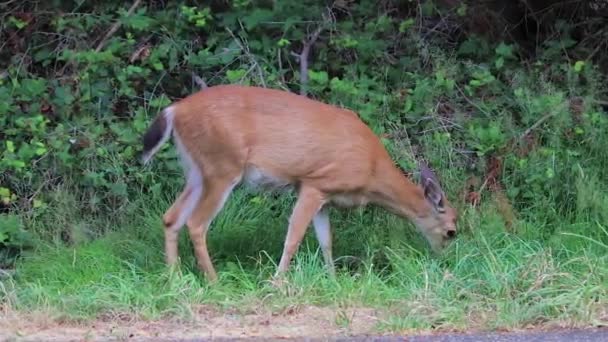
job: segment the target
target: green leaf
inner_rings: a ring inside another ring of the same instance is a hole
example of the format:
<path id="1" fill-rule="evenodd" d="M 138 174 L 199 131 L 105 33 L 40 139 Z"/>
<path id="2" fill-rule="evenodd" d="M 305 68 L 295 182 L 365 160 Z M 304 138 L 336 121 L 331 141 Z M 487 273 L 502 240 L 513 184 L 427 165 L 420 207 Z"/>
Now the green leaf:
<path id="1" fill-rule="evenodd" d="M 75 98 L 73 94 L 72 93 L 71 89 L 65 86 L 60 86 L 55 88 L 55 100 L 56 102 L 66 106 L 71 104 L 74 102 Z"/>
<path id="2" fill-rule="evenodd" d="M 164 70 L 164 66 L 162 62 L 157 62 L 153 63 L 153 66 L 155 70 L 160 71 Z"/>
<path id="3" fill-rule="evenodd" d="M 127 27 L 132 28 L 136 30 L 142 31 L 148 29 L 155 23 L 154 19 L 145 15 L 146 9 L 142 8 L 135 13 L 129 16 L 128 17 L 127 12 L 123 9 L 121 10 L 122 20 L 123 24 Z"/>
<path id="4" fill-rule="evenodd" d="M 501 57 L 497 58 L 495 62 L 495 65 L 497 69 L 501 69 L 503 67 L 504 63 L 504 59 L 501 55 Z"/>
<path id="5" fill-rule="evenodd" d="M 46 81 L 43 79 L 28 79 L 30 78 L 22 80 L 21 87 L 22 93 L 27 96 L 32 98 L 37 97 L 43 94 L 46 90 Z"/>
<path id="6" fill-rule="evenodd" d="M 513 47 L 510 45 L 508 45 L 503 42 L 501 42 L 495 50 L 496 54 L 503 57 L 508 58 L 513 56 Z"/>
<path id="7" fill-rule="evenodd" d="M 151 107 L 158 108 L 162 108 L 168 106 L 171 102 L 171 101 L 165 94 L 161 94 L 161 95 L 150 100 L 149 104 Z"/>
<path id="8" fill-rule="evenodd" d="M 576 62 L 575 63 L 574 68 L 575 72 L 579 73 L 583 68 L 585 66 L 585 62 L 580 60 Z"/>
<path id="9" fill-rule="evenodd" d="M 13 141 L 7 140 L 5 144 L 6 144 L 6 148 L 9 153 L 14 153 L 15 151 L 15 147 Z"/>
<path id="10" fill-rule="evenodd" d="M 413 107 L 413 102 L 412 98 L 408 96 L 406 100 L 404 110 L 406 113 L 411 112 L 411 111 Z"/>
<path id="11" fill-rule="evenodd" d="M 14 25 L 17 29 L 21 29 L 25 27 L 27 24 L 27 22 L 19 19 L 13 16 L 11 16 L 8 18 L 8 22 Z"/>
<path id="12" fill-rule="evenodd" d="M 24 162 L 20 160 L 14 160 L 9 163 L 16 169 L 22 169 L 26 166 L 25 162 Z"/>
<path id="13" fill-rule="evenodd" d="M 40 143 L 37 143 L 38 147 L 35 148 L 35 151 L 34 151 L 37 156 L 41 156 L 45 154 L 47 151 L 46 147 Z"/>
<path id="14" fill-rule="evenodd" d="M 127 185 L 124 183 L 120 182 L 118 183 L 111 183 L 110 186 L 110 191 L 114 194 L 120 196 L 127 196 Z"/>
<path id="15" fill-rule="evenodd" d="M 9 189 L 4 187 L 0 187 L 0 198 L 10 198 L 11 193 Z"/>
<path id="16" fill-rule="evenodd" d="M 327 72 L 323 71 L 319 71 L 309 70 L 308 73 L 309 77 L 311 81 L 320 85 L 326 85 L 329 81 L 328 75 Z"/>
<path id="17" fill-rule="evenodd" d="M 239 69 L 235 70 L 227 70 L 226 75 L 227 78 L 230 83 L 235 83 L 240 81 L 245 75 L 247 71 L 244 69 Z"/>
<path id="18" fill-rule="evenodd" d="M 53 55 L 52 56 L 52 51 L 49 49 L 43 48 L 39 50 L 33 55 L 35 61 L 38 62 L 44 61 L 48 63 L 47 61 L 49 58 L 50 60 Z M 42 64 L 45 65 L 47 64 Z"/>
<path id="19" fill-rule="evenodd" d="M 249 31 L 258 26 L 262 21 L 268 21 L 272 20 L 273 16 L 273 12 L 269 10 L 263 9 L 255 9 L 241 19 L 245 25 L 245 29 Z"/>
<path id="20" fill-rule="evenodd" d="M 413 18 L 409 18 L 404 21 L 400 23 L 399 28 L 399 32 L 402 33 L 406 32 L 409 28 L 413 26 L 415 22 Z"/>
<path id="21" fill-rule="evenodd" d="M 459 4 L 461 5 L 457 8 L 457 15 L 462 17 L 466 15 L 467 9 L 467 4 L 463 2 L 463 3 Z"/>

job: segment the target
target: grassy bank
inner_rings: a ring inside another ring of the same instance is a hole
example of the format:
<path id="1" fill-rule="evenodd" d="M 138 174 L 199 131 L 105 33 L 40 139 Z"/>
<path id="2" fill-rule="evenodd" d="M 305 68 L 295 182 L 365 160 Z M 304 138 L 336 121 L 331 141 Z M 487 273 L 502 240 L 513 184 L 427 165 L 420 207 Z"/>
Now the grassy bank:
<path id="1" fill-rule="evenodd" d="M 49 312 L 55 319 L 84 321 L 124 315 L 140 319 L 178 318 L 185 320 L 196 319 L 197 308 L 204 306 L 243 314 L 264 310 L 279 313 L 298 307 L 315 306 L 328 307 L 335 311 L 336 325 L 349 325 L 349 317 L 340 311 L 359 307 L 377 309 L 378 321 L 374 329 L 393 331 L 408 329 L 522 328 L 531 325 L 556 325 L 583 326 L 607 323 L 608 289 L 608 247 L 589 233 L 608 234 L 607 229 L 594 222 L 559 225 L 549 241 L 531 238 L 548 228 L 538 224 L 518 221 L 515 228 L 527 230 L 529 238 L 523 239 L 504 230 L 504 223 L 492 205 L 463 212 L 460 224 L 464 232 L 441 257 L 430 254 L 425 243 L 409 224 L 374 208 L 351 211 L 333 211 L 337 263 L 340 267 L 338 277 L 333 281 L 324 272 L 321 256 L 311 232 L 294 261 L 287 286 L 277 290 L 268 283 L 281 250 L 291 198 L 272 199 L 252 196 L 240 191 L 231 200 L 215 222 L 209 238 L 210 249 L 221 278 L 217 284 L 209 285 L 195 268 L 189 240 L 183 232 L 181 268 L 172 273 L 163 266 L 162 237 L 159 215 L 169 202 L 161 200 L 133 205 L 132 214 L 124 225 L 90 242 L 84 242 L 72 247 L 46 243 L 17 262 L 15 279 L 3 281 L 1 296 L 9 312 Z M 384 248 L 372 238 L 384 235 L 394 244 Z M 268 203 L 277 203 L 280 207 L 272 208 Z M 357 255 L 351 251 L 367 251 Z"/>
<path id="2" fill-rule="evenodd" d="M 307 313 L 292 326 L 315 330 L 310 314 L 334 327 L 360 327 L 390 331 L 414 329 L 518 328 L 532 326 L 588 326 L 608 323 L 608 162 L 606 155 L 608 136 L 605 18 L 588 14 L 599 10 L 599 2 L 553 5 L 539 12 L 551 14 L 519 41 L 508 34 L 514 26 L 488 16 L 486 2 L 458 2 L 457 8 L 431 0 L 367 2 L 334 1 L 330 9 L 321 1 L 282 1 L 269 2 L 239 1 L 192 5 L 188 2 L 133 2 L 139 7 L 130 12 L 125 1 L 40 3 L 8 1 L 0 23 L 0 103 L 0 269 L 14 269 L 14 275 L 0 280 L 0 329 L 41 316 L 55 323 L 136 320 L 206 321 L 203 311 L 215 316 L 261 314 L 286 318 L 294 312 Z M 172 145 L 160 151 L 150 167 L 138 163 L 142 134 L 161 108 L 200 89 L 202 78 L 209 85 L 237 83 L 308 92 L 310 98 L 352 109 L 378 134 L 397 164 L 410 173 L 421 158 L 436 171 L 449 198 L 459 211 L 459 236 L 443 255 L 431 255 L 424 239 L 409 224 L 377 208 L 331 211 L 335 258 L 339 271 L 335 281 L 327 277 L 312 228 L 292 265 L 287 286 L 278 290 L 268 284 L 282 249 L 294 196 L 261 196 L 238 190 L 215 221 L 209 236 L 209 248 L 221 281 L 210 286 L 196 269 L 189 238 L 183 231 L 180 269 L 172 273 L 164 268 L 161 217 L 180 189 L 184 179 Z M 301 53 L 316 31 L 317 35 L 308 57 L 306 87 L 302 84 Z M 351 315 L 354 309 L 366 311 L 372 318 L 362 320 Z M 527 22 L 528 9 L 515 22 Z M 478 28 L 495 27 L 484 34 Z"/>

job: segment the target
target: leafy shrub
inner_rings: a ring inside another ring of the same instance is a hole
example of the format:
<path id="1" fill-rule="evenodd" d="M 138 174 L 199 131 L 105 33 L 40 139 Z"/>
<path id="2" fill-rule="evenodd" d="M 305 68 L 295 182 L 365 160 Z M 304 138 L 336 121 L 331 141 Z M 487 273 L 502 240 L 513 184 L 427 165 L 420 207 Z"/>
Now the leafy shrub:
<path id="1" fill-rule="evenodd" d="M 455 8 L 445 8 L 431 1 L 409 4 L 387 1 L 381 9 L 371 2 L 356 5 L 336 0 L 328 9 L 317 1 L 285 1 L 266 3 L 242 0 L 201 5 L 188 2 L 150 2 L 129 13 L 122 2 L 51 2 L 32 7 L 27 2 L 13 4 L 1 24 L 0 71 L 0 188 L 2 219 L 0 242 L 15 247 L 25 244 L 15 215 L 22 216 L 25 229 L 51 232 L 50 221 L 66 196 L 56 196 L 57 189 L 68 189 L 79 217 L 104 218 L 95 228 L 101 233 L 130 214 L 131 203 L 141 198 L 157 198 L 174 193 L 181 184 L 181 170 L 172 149 L 163 149 L 150 169 L 139 165 L 140 137 L 154 115 L 173 100 L 198 90 L 192 74 L 202 76 L 209 84 L 240 83 L 299 91 L 301 73 L 297 56 L 313 31 L 323 28 L 308 57 L 309 96 L 352 109 L 380 136 L 399 164 L 409 171 L 422 156 L 438 169 L 452 197 L 459 196 L 470 179 L 477 177 L 505 190 L 509 204 L 527 220 L 575 220 L 582 211 L 606 224 L 606 215 L 599 215 L 606 201 L 590 202 L 583 199 L 590 190 L 578 180 L 581 173 L 589 176 L 599 189 L 607 186 L 604 144 L 608 126 L 600 101 L 605 78 L 592 60 L 567 58 L 562 50 L 581 56 L 569 34 L 554 36 L 544 42 L 538 59 L 526 66 L 522 61 L 522 43 L 489 39 L 466 29 L 465 19 L 474 11 L 464 2 Z M 450 20 L 460 21 L 466 36 L 457 36 Z M 489 176 L 493 160 L 501 160 L 500 172 Z M 122 25 L 106 39 L 104 35 L 116 20 Z M 472 202 L 460 199 L 458 206 L 470 206 Z M 62 229 L 50 233 L 56 239 Z"/>

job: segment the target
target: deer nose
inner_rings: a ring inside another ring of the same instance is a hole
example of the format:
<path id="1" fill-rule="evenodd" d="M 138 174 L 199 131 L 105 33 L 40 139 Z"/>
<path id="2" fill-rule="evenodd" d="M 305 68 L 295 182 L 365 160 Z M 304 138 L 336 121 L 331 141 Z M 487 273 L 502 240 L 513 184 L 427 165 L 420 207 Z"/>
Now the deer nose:
<path id="1" fill-rule="evenodd" d="M 448 230 L 447 233 L 447 237 L 450 238 L 454 238 L 456 235 L 456 230 Z"/>

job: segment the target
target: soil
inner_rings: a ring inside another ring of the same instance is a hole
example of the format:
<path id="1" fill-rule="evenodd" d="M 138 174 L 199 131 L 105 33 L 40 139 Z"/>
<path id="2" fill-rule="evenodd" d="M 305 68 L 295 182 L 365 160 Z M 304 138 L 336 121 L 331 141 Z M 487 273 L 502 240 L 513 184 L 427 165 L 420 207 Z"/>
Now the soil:
<path id="1" fill-rule="evenodd" d="M 92 341 L 125 340 L 131 341 L 146 340 L 187 340 L 191 339 L 204 340 L 220 338 L 261 338 L 280 339 L 304 337 L 309 338 L 325 338 L 350 336 L 373 335 L 378 336 L 380 332 L 375 329 L 380 319 L 373 309 L 347 309 L 333 310 L 329 308 L 305 307 L 287 310 L 279 314 L 270 312 L 243 314 L 232 314 L 201 307 L 190 321 L 184 322 L 169 319 L 165 320 L 149 321 L 130 318 L 126 316 L 104 317 L 83 323 L 64 322 L 53 318 L 49 315 L 39 314 L 15 314 L 11 313 L 0 315 L 0 341 Z"/>
<path id="2" fill-rule="evenodd" d="M 290 307 L 280 312 L 260 311 L 244 313 L 229 312 L 205 306 L 198 306 L 187 321 L 170 318 L 163 320 L 147 320 L 123 314 L 107 315 L 78 323 L 73 320 L 67 321 L 49 313 L 16 313 L 0 306 L 0 341 L 199 341 L 232 339 L 241 340 L 281 340 L 292 339 L 303 340 L 402 341 L 433 342 L 446 341 L 457 342 L 490 341 L 521 342 L 526 341 L 605 341 L 608 334 L 608 326 L 598 330 L 591 326 L 575 328 L 569 324 L 551 324 L 527 327 L 522 329 L 501 329 L 490 334 L 472 328 L 465 331 L 448 330 L 422 331 L 401 331 L 394 335 L 378 330 L 379 324 L 386 323 L 384 317 L 388 312 L 365 308 L 334 309 L 326 307 Z"/>

